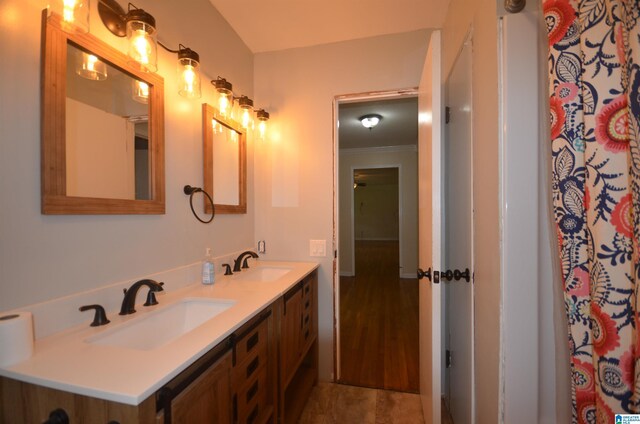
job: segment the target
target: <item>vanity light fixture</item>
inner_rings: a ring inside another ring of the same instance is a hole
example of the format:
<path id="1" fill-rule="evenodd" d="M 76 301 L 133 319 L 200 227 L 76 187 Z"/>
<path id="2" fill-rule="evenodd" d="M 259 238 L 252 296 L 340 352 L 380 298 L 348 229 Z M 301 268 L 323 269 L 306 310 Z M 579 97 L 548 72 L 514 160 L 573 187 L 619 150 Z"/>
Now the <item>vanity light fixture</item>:
<path id="1" fill-rule="evenodd" d="M 198 53 L 180 44 L 177 50 L 170 49 L 161 42 L 157 42 L 161 47 L 170 52 L 178 55 L 177 71 L 179 90 L 179 94 L 184 97 L 191 98 L 201 98 L 200 58 Z"/>
<path id="2" fill-rule="evenodd" d="M 72 33 L 88 33 L 89 31 L 90 0 L 58 0 L 51 5 L 51 10 L 59 13 L 62 18 L 62 28 L 65 32 Z"/>
<path id="3" fill-rule="evenodd" d="M 248 130 L 250 126 L 253 130 L 254 122 L 252 117 L 253 107 L 253 100 L 244 95 L 243 95 L 238 98 L 238 104 L 241 110 L 242 110 L 241 123 L 244 128 Z"/>
<path id="4" fill-rule="evenodd" d="M 81 51 L 79 50 L 76 59 L 76 73 L 82 77 L 90 80 L 99 81 L 105 80 L 107 77 L 107 67 L 105 63 L 92 54 Z"/>
<path id="5" fill-rule="evenodd" d="M 226 117 L 230 112 L 233 103 L 233 99 L 232 84 L 222 77 L 218 76 L 219 77 L 215 80 L 210 81 L 215 87 L 218 93 L 218 101 L 219 111 L 222 116 Z"/>
<path id="6" fill-rule="evenodd" d="M 153 72 L 157 71 L 157 55 L 156 22 L 153 16 L 129 3 L 129 9 L 126 14 L 121 6 L 114 0 L 99 0 L 98 9 L 102 21 L 109 30 L 115 35 L 119 37 L 126 36 L 129 45 L 128 50 L 128 55 L 130 59 L 130 64 L 142 71 Z"/>
<path id="7" fill-rule="evenodd" d="M 378 124 L 382 118 L 382 116 L 377 114 L 368 114 L 359 118 L 360 121 L 364 127 L 370 129 L 370 130 Z"/>
<path id="8" fill-rule="evenodd" d="M 260 122 L 258 127 L 259 129 L 260 139 L 264 140 L 266 135 L 267 125 L 267 120 L 268 122 L 270 116 L 268 112 L 267 112 L 263 109 L 259 109 L 256 113 L 257 118 Z"/>

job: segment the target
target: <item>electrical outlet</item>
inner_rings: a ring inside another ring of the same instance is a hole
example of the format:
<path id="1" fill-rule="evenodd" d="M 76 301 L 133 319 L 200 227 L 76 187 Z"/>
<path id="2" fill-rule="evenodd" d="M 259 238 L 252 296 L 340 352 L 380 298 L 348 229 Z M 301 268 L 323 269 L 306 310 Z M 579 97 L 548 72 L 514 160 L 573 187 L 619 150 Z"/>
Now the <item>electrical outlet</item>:
<path id="1" fill-rule="evenodd" d="M 326 240 L 310 240 L 310 256 L 315 257 L 325 257 L 326 255 Z"/>

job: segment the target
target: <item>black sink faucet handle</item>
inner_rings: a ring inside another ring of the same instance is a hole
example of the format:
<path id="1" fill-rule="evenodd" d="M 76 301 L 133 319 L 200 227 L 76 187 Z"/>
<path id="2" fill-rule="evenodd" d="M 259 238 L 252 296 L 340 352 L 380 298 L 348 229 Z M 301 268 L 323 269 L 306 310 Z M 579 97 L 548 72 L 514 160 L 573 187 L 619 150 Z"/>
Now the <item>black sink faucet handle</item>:
<path id="1" fill-rule="evenodd" d="M 85 305 L 80 307 L 79 310 L 82 312 L 93 309 L 95 310 L 94 321 L 89 325 L 93 327 L 105 325 L 111 321 L 107 319 L 106 314 L 104 309 L 101 305 L 97 304 L 93 304 L 91 305 Z"/>
<path id="2" fill-rule="evenodd" d="M 225 275 L 231 275 L 234 273 L 231 270 L 231 268 L 230 264 L 225 264 L 227 263 L 221 265 L 225 268 L 224 276 Z"/>

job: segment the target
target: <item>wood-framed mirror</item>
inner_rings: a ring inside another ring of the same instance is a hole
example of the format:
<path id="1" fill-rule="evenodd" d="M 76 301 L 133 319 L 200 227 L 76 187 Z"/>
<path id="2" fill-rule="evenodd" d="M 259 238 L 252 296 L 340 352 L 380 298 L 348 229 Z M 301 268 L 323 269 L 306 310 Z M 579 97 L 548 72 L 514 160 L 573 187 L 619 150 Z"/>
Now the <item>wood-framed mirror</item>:
<path id="1" fill-rule="evenodd" d="M 234 120 L 221 115 L 217 109 L 206 103 L 203 106 L 203 134 L 204 162 L 203 166 L 204 172 L 204 190 L 212 196 L 216 214 L 246 214 L 247 203 L 246 198 L 246 133 L 241 124 Z M 205 202 L 205 213 L 212 213 L 210 204 Z"/>
<path id="2" fill-rule="evenodd" d="M 141 72 L 128 64 L 128 57 L 90 34 L 67 33 L 62 29 L 60 16 L 43 10 L 42 84 L 41 205 L 43 214 L 165 214 L 164 150 L 164 81 L 158 74 Z"/>

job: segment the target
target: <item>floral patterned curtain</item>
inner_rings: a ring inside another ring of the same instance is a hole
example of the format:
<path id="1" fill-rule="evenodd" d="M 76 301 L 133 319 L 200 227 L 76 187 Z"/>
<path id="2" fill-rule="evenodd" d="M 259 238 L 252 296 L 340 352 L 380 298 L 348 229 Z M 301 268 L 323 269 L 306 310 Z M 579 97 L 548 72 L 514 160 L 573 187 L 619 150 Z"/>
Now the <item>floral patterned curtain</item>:
<path id="1" fill-rule="evenodd" d="M 640 413 L 640 339 L 636 331 L 639 320 L 638 285 L 639 280 L 638 243 L 640 239 L 640 216 L 636 211 L 640 202 L 640 25 L 640 0 L 544 0 L 543 5 L 548 34 L 552 157 L 552 190 L 565 302 L 569 325 L 568 334 L 571 358 L 573 407 L 573 421 L 577 423 L 614 423 L 614 413 Z"/>

